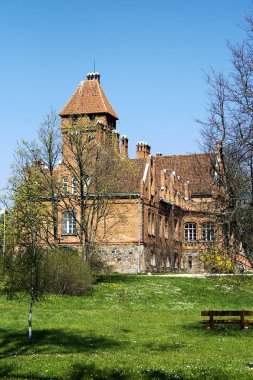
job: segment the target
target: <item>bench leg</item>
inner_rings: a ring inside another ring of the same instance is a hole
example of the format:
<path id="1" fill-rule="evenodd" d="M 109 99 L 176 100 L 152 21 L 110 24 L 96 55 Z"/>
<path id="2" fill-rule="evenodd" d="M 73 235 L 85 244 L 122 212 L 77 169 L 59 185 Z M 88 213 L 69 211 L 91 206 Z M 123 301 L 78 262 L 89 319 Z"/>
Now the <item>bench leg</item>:
<path id="1" fill-rule="evenodd" d="M 246 325 L 245 324 L 244 310 L 241 310 L 240 313 L 241 329 L 248 329 L 248 326 Z"/>

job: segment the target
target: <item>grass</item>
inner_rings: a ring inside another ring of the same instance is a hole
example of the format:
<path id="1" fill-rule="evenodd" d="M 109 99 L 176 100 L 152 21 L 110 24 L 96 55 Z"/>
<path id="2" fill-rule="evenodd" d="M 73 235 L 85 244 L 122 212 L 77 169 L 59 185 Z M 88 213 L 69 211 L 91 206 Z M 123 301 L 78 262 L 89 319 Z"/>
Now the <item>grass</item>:
<path id="1" fill-rule="evenodd" d="M 200 311 L 206 309 L 253 309 L 253 279 L 248 277 L 212 278 L 177 278 L 150 276 L 105 276 L 99 278 L 91 294 L 84 297 L 68 297 L 50 296 L 46 300 L 35 305 L 33 319 L 34 334 L 31 343 L 27 337 L 28 302 L 7 301 L 4 294 L 0 294 L 1 321 L 0 326 L 0 378 L 11 379 L 141 379 L 147 380 L 156 379 L 218 379 L 253 379 L 253 352 L 252 348 L 253 328 L 241 331 L 238 325 L 216 326 L 212 332 L 201 325 Z"/>

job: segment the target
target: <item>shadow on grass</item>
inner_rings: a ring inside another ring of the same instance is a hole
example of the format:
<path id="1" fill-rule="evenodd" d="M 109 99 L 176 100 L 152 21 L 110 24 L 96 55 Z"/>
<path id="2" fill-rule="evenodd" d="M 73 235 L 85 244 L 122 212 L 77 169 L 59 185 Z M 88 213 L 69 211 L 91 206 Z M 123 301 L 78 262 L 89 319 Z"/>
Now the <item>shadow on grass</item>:
<path id="1" fill-rule="evenodd" d="M 188 344 L 181 342 L 176 342 L 174 343 L 164 343 L 162 344 L 148 343 L 144 345 L 148 350 L 153 351 L 159 352 L 170 351 L 174 351 L 179 350 L 183 348 L 188 346 Z"/>
<path id="2" fill-rule="evenodd" d="M 51 376 L 50 377 L 46 376 L 37 375 L 21 374 L 15 374 L 15 368 L 17 368 L 16 366 L 12 365 L 4 365 L 0 364 L 0 379 L 10 379 L 14 380 L 15 379 L 34 380 L 59 380 L 59 377 Z"/>
<path id="3" fill-rule="evenodd" d="M 245 336 L 252 337 L 253 335 L 253 329 L 251 324 L 248 329 L 241 329 L 240 327 L 240 323 L 230 324 L 231 325 L 225 324 L 217 324 L 213 326 L 213 329 L 208 329 L 207 326 L 200 321 L 198 324 L 198 322 L 186 324 L 182 326 L 182 329 L 189 333 L 190 332 L 194 332 L 202 336 L 216 336 L 214 335 L 220 336 L 218 335 L 227 336 L 236 336 L 240 337 Z"/>
<path id="4" fill-rule="evenodd" d="M 103 370 L 96 368 L 95 364 L 87 366 L 81 364 L 76 364 L 72 367 L 72 371 L 69 377 L 73 380 L 84 380 L 92 378 L 94 380 L 114 380 L 118 379 L 129 380 L 136 380 L 140 379 L 147 380 L 198 380 L 208 379 L 211 380 L 215 379 L 224 380 L 228 380 L 231 378 L 231 374 L 227 374 L 222 370 L 214 368 L 201 368 L 192 372 L 191 374 L 184 373 L 184 369 L 177 371 L 167 371 L 160 369 L 151 369 L 141 370 L 137 372 L 130 372 L 126 370 L 122 369 L 113 369 Z"/>
<path id="5" fill-rule="evenodd" d="M 54 329 L 44 330 L 38 330 L 34 331 L 31 341 L 29 341 L 26 332 L 22 332 L 14 333 L 12 330 L 0 329 L 1 346 L 0 351 L 0 359 L 2 359 L 14 355 L 18 356 L 21 355 L 27 355 L 37 353 L 40 355 L 44 353 L 48 354 L 53 353 L 73 353 L 92 352 L 93 350 L 104 349 L 120 349 L 121 343 L 115 340 L 92 334 L 88 336 L 80 334 L 74 334 L 67 331 Z"/>
<path id="6" fill-rule="evenodd" d="M 95 364 L 87 365 L 79 363 L 74 364 L 71 370 L 62 377 L 57 377 L 53 375 L 45 376 L 38 374 L 29 372 L 28 376 L 25 372 L 16 374 L 14 365 L 8 366 L 4 366 L 0 364 L 0 378 L 11 379 L 56 380 L 66 379 L 77 380 L 85 380 L 89 379 L 98 380 L 136 380 L 140 379 L 147 380 L 209 380 L 217 379 L 222 380 L 230 380 L 231 374 L 225 373 L 223 369 L 215 368 L 203 368 L 195 369 L 191 373 L 187 373 L 184 368 L 177 370 L 166 371 L 162 369 L 154 369 L 150 368 L 137 371 L 130 371 L 127 369 L 121 369 L 115 368 L 103 369 L 97 368 Z"/>

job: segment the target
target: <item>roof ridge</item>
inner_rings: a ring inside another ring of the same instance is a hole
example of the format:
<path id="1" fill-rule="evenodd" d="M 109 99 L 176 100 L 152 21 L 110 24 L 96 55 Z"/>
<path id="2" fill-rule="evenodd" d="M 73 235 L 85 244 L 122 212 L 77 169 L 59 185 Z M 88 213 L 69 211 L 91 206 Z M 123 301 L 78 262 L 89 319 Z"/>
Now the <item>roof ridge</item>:
<path id="1" fill-rule="evenodd" d="M 99 82 L 97 80 L 97 84 L 99 92 L 103 105 L 106 112 L 108 112 L 107 108 L 104 101 L 101 91 L 101 88 L 99 87 L 101 87 Z"/>
<path id="2" fill-rule="evenodd" d="M 209 153 L 190 153 L 186 154 L 178 154 L 166 155 L 156 156 L 153 158 L 159 158 L 161 159 L 167 157 L 181 157 L 185 156 L 185 157 L 197 155 L 209 155 Z"/>

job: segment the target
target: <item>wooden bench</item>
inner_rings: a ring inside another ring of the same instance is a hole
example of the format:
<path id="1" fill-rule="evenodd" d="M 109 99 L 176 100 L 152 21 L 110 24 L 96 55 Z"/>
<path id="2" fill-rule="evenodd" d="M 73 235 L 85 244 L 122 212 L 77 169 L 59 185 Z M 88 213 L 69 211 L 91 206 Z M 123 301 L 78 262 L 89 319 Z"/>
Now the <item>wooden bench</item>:
<path id="1" fill-rule="evenodd" d="M 253 323 L 253 319 L 245 319 L 245 317 L 251 316 L 253 315 L 253 311 L 251 310 L 210 310 L 206 311 L 201 311 L 201 316 L 208 316 L 210 320 L 204 320 L 201 322 L 208 325 L 207 329 L 212 329 L 215 323 L 216 324 L 222 324 L 239 323 L 241 327 L 241 329 L 247 329 L 249 323 Z M 235 317 L 233 318 L 216 318 L 218 317 Z"/>

